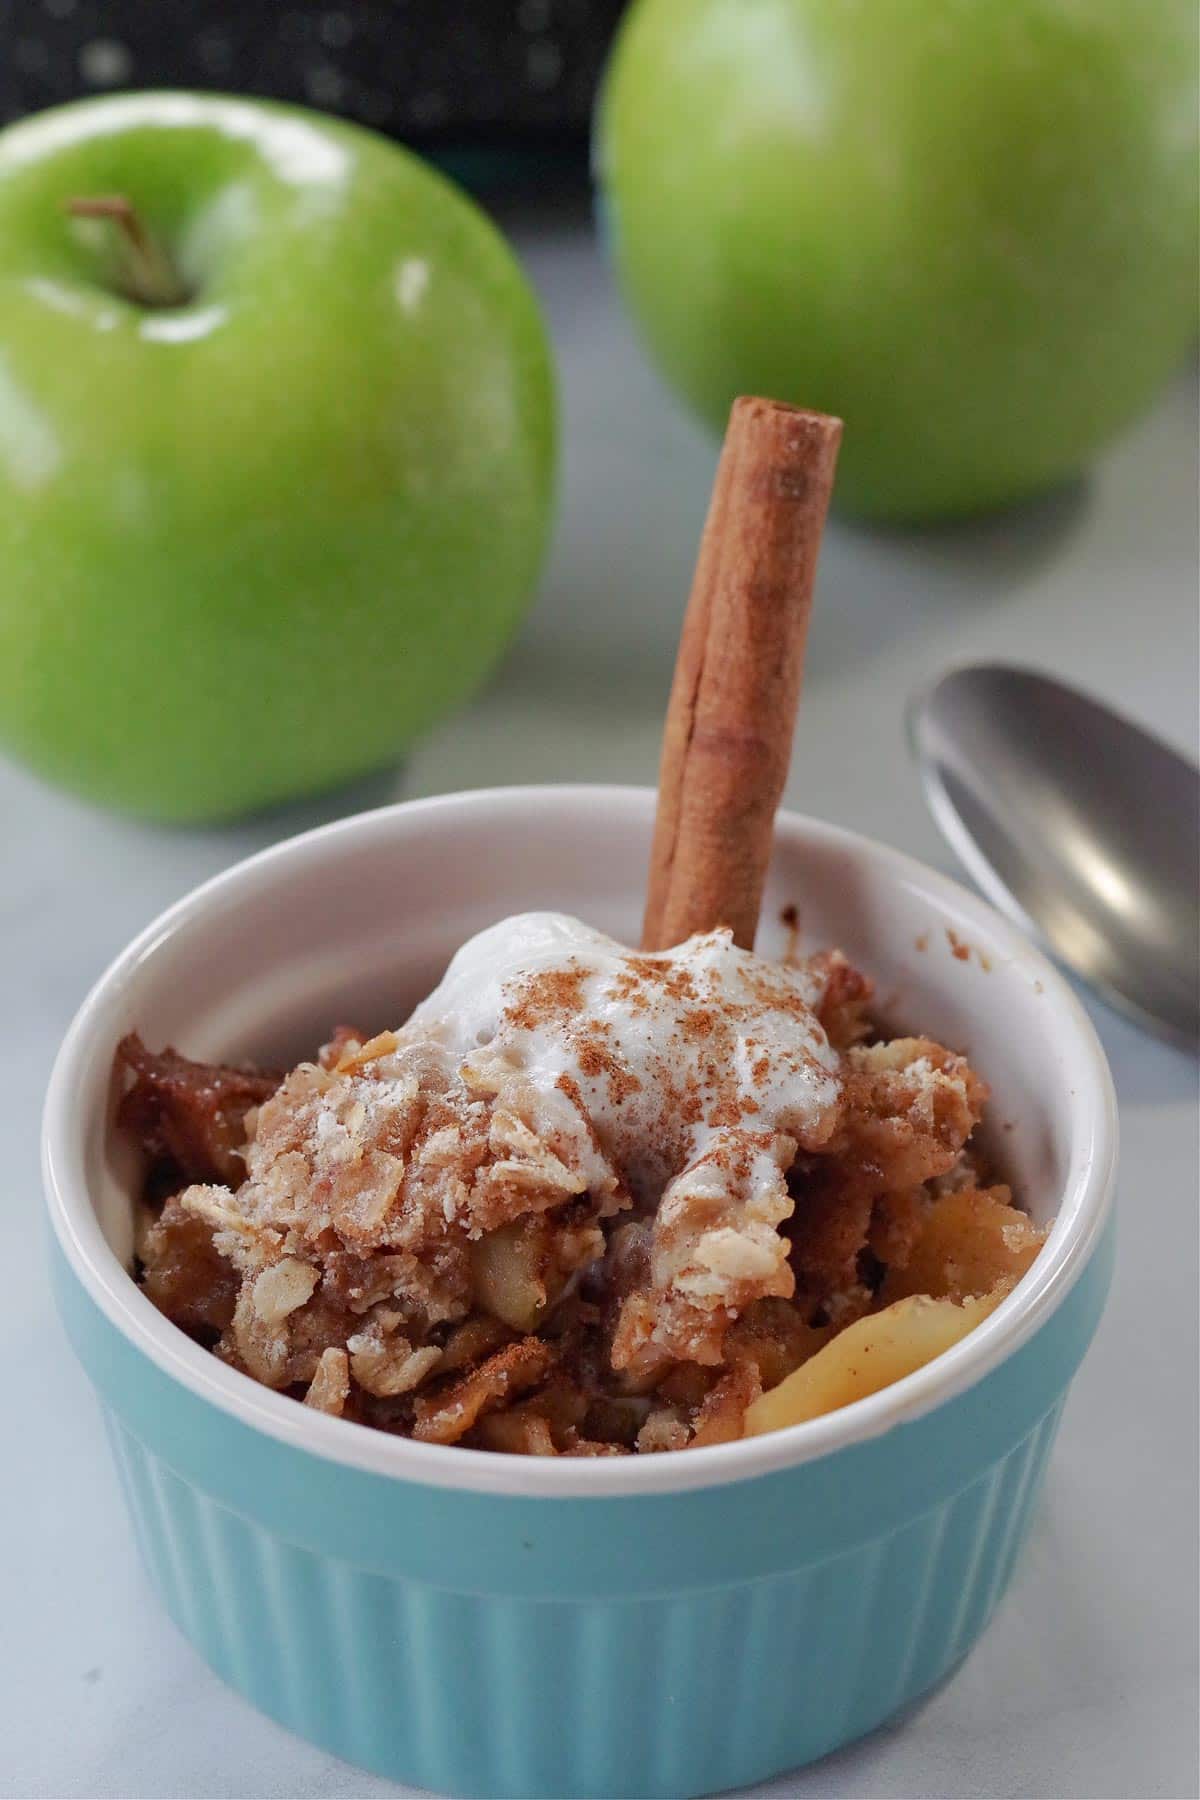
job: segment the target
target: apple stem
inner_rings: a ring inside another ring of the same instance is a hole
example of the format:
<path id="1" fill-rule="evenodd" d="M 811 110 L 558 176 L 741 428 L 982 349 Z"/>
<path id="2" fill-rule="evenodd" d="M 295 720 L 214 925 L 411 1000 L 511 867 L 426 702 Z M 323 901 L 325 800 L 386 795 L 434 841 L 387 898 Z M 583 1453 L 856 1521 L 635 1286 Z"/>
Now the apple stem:
<path id="1" fill-rule="evenodd" d="M 126 297 L 147 308 L 170 308 L 186 304 L 190 295 L 165 250 L 127 197 L 115 194 L 74 197 L 65 202 L 65 209 L 72 217 L 108 221 L 115 227 L 119 258 L 119 286 Z"/>

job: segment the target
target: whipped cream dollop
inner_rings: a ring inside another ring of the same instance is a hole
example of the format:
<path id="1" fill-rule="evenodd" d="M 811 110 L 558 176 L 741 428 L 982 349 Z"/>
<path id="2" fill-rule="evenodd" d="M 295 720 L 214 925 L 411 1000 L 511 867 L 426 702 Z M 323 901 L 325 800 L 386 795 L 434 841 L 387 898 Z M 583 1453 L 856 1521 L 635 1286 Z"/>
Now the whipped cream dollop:
<path id="1" fill-rule="evenodd" d="M 696 935 L 669 952 L 637 953 L 574 917 L 548 911 L 510 917 L 470 939 L 454 956 L 441 983 L 415 1010 L 402 1034 L 434 1041 L 463 1064 L 498 1057 L 515 1065 L 542 1095 L 567 1097 L 587 1116 L 602 1150 L 642 1202 L 654 1202 L 664 1181 L 706 1150 L 721 1132 L 741 1130 L 759 1138 L 784 1134 L 800 1145 L 820 1145 L 839 1095 L 838 1060 L 814 1012 L 822 984 L 808 969 L 770 962 L 735 946 L 727 928 Z"/>
<path id="2" fill-rule="evenodd" d="M 793 1292 L 786 1244 L 776 1228 L 793 1211 L 784 1176 L 799 1149 L 820 1149 L 837 1125 L 841 1096 L 838 1060 L 815 1013 L 822 982 L 809 969 L 772 963 L 736 946 L 728 929 L 699 934 L 671 951 L 639 954 L 570 916 L 533 912 L 510 918 L 470 939 L 454 957 L 440 986 L 417 1008 L 400 1039 L 437 1045 L 471 1087 L 503 1095 L 508 1071 L 523 1092 L 522 1108 L 536 1135 L 554 1144 L 607 1212 L 632 1203 L 645 1221 L 644 1277 L 625 1301 L 613 1346 L 613 1365 L 644 1373 L 672 1355 L 718 1362 L 724 1328 L 751 1299 Z"/>

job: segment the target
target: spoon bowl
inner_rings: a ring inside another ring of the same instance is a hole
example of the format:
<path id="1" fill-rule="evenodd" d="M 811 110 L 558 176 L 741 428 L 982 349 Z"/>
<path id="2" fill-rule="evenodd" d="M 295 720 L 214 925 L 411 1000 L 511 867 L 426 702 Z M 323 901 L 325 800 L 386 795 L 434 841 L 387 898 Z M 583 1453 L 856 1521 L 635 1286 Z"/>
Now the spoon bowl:
<path id="1" fill-rule="evenodd" d="M 947 840 L 984 893 L 1113 1004 L 1158 1033 L 1196 1049 L 1200 1042 L 1200 770 L 1160 740 L 1080 691 L 1031 670 L 1002 665 L 981 665 L 951 671 L 915 701 L 909 718 L 912 745 L 931 812 Z"/>

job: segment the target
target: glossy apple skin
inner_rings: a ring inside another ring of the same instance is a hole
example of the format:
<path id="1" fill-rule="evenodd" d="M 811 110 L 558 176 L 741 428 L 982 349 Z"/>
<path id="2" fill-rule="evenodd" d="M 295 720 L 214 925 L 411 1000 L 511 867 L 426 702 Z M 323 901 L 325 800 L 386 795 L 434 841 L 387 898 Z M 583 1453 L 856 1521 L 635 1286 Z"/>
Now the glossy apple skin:
<path id="1" fill-rule="evenodd" d="M 205 95 L 111 97 L 44 113 L 0 133 L 0 741 L 42 775 L 93 799 L 161 819 L 207 821 L 334 785 L 389 760 L 479 682 L 504 647 L 534 590 L 552 518 L 556 405 L 550 351 L 535 299 L 508 246 L 470 200 L 425 165 L 374 134 L 301 110 Z M 183 308 L 147 311 L 112 291 L 104 255 L 62 211 L 72 195 L 126 194 L 158 233 L 194 291 Z"/>
<path id="2" fill-rule="evenodd" d="M 1002 506 L 1069 476 L 1146 404 L 1196 333 L 1197 20 L 1193 0 L 1090 0 L 1079 6 L 1052 0 L 637 0 L 617 42 L 598 116 L 596 155 L 619 280 L 652 353 L 671 382 L 718 429 L 737 392 L 762 392 L 840 414 L 846 420 L 836 495 L 841 508 L 887 519 L 922 520 Z"/>

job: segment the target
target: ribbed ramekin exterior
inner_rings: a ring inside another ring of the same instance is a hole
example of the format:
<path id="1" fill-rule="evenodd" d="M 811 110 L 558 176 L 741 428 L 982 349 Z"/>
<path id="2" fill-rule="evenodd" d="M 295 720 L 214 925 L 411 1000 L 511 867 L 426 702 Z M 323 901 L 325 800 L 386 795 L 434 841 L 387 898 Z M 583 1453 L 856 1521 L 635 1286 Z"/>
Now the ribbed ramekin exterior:
<path id="1" fill-rule="evenodd" d="M 936 1683 L 974 1643 L 1004 1590 L 1039 1490 L 1060 1410 L 1056 1405 L 1010 1453 L 946 1503 L 839 1558 L 772 1578 L 676 1596 L 567 1602 L 458 1594 L 390 1577 L 292 1546 L 184 1482 L 109 1416 L 111 1441 L 146 1566 L 172 1618 L 216 1672 L 278 1722 L 356 1764 L 445 1793 L 522 1796 L 685 1796 L 728 1788 L 816 1758 L 868 1730 Z"/>
<path id="2" fill-rule="evenodd" d="M 101 1394 L 118 1469 L 149 1576 L 178 1626 L 221 1677 L 283 1725 L 354 1763 L 438 1792 L 506 1796 L 688 1796 L 744 1784 L 816 1758 L 872 1728 L 936 1683 L 973 1645 L 1005 1589 L 1040 1487 L 1066 1390 L 1098 1320 L 1112 1270 L 1111 1230 L 1045 1327 L 985 1380 L 923 1418 L 832 1455 L 758 1478 L 689 1492 L 602 1500 L 546 1500 L 432 1489 L 330 1463 L 254 1432 L 154 1368 L 95 1307 L 60 1257 L 58 1298 L 73 1339 Z"/>

